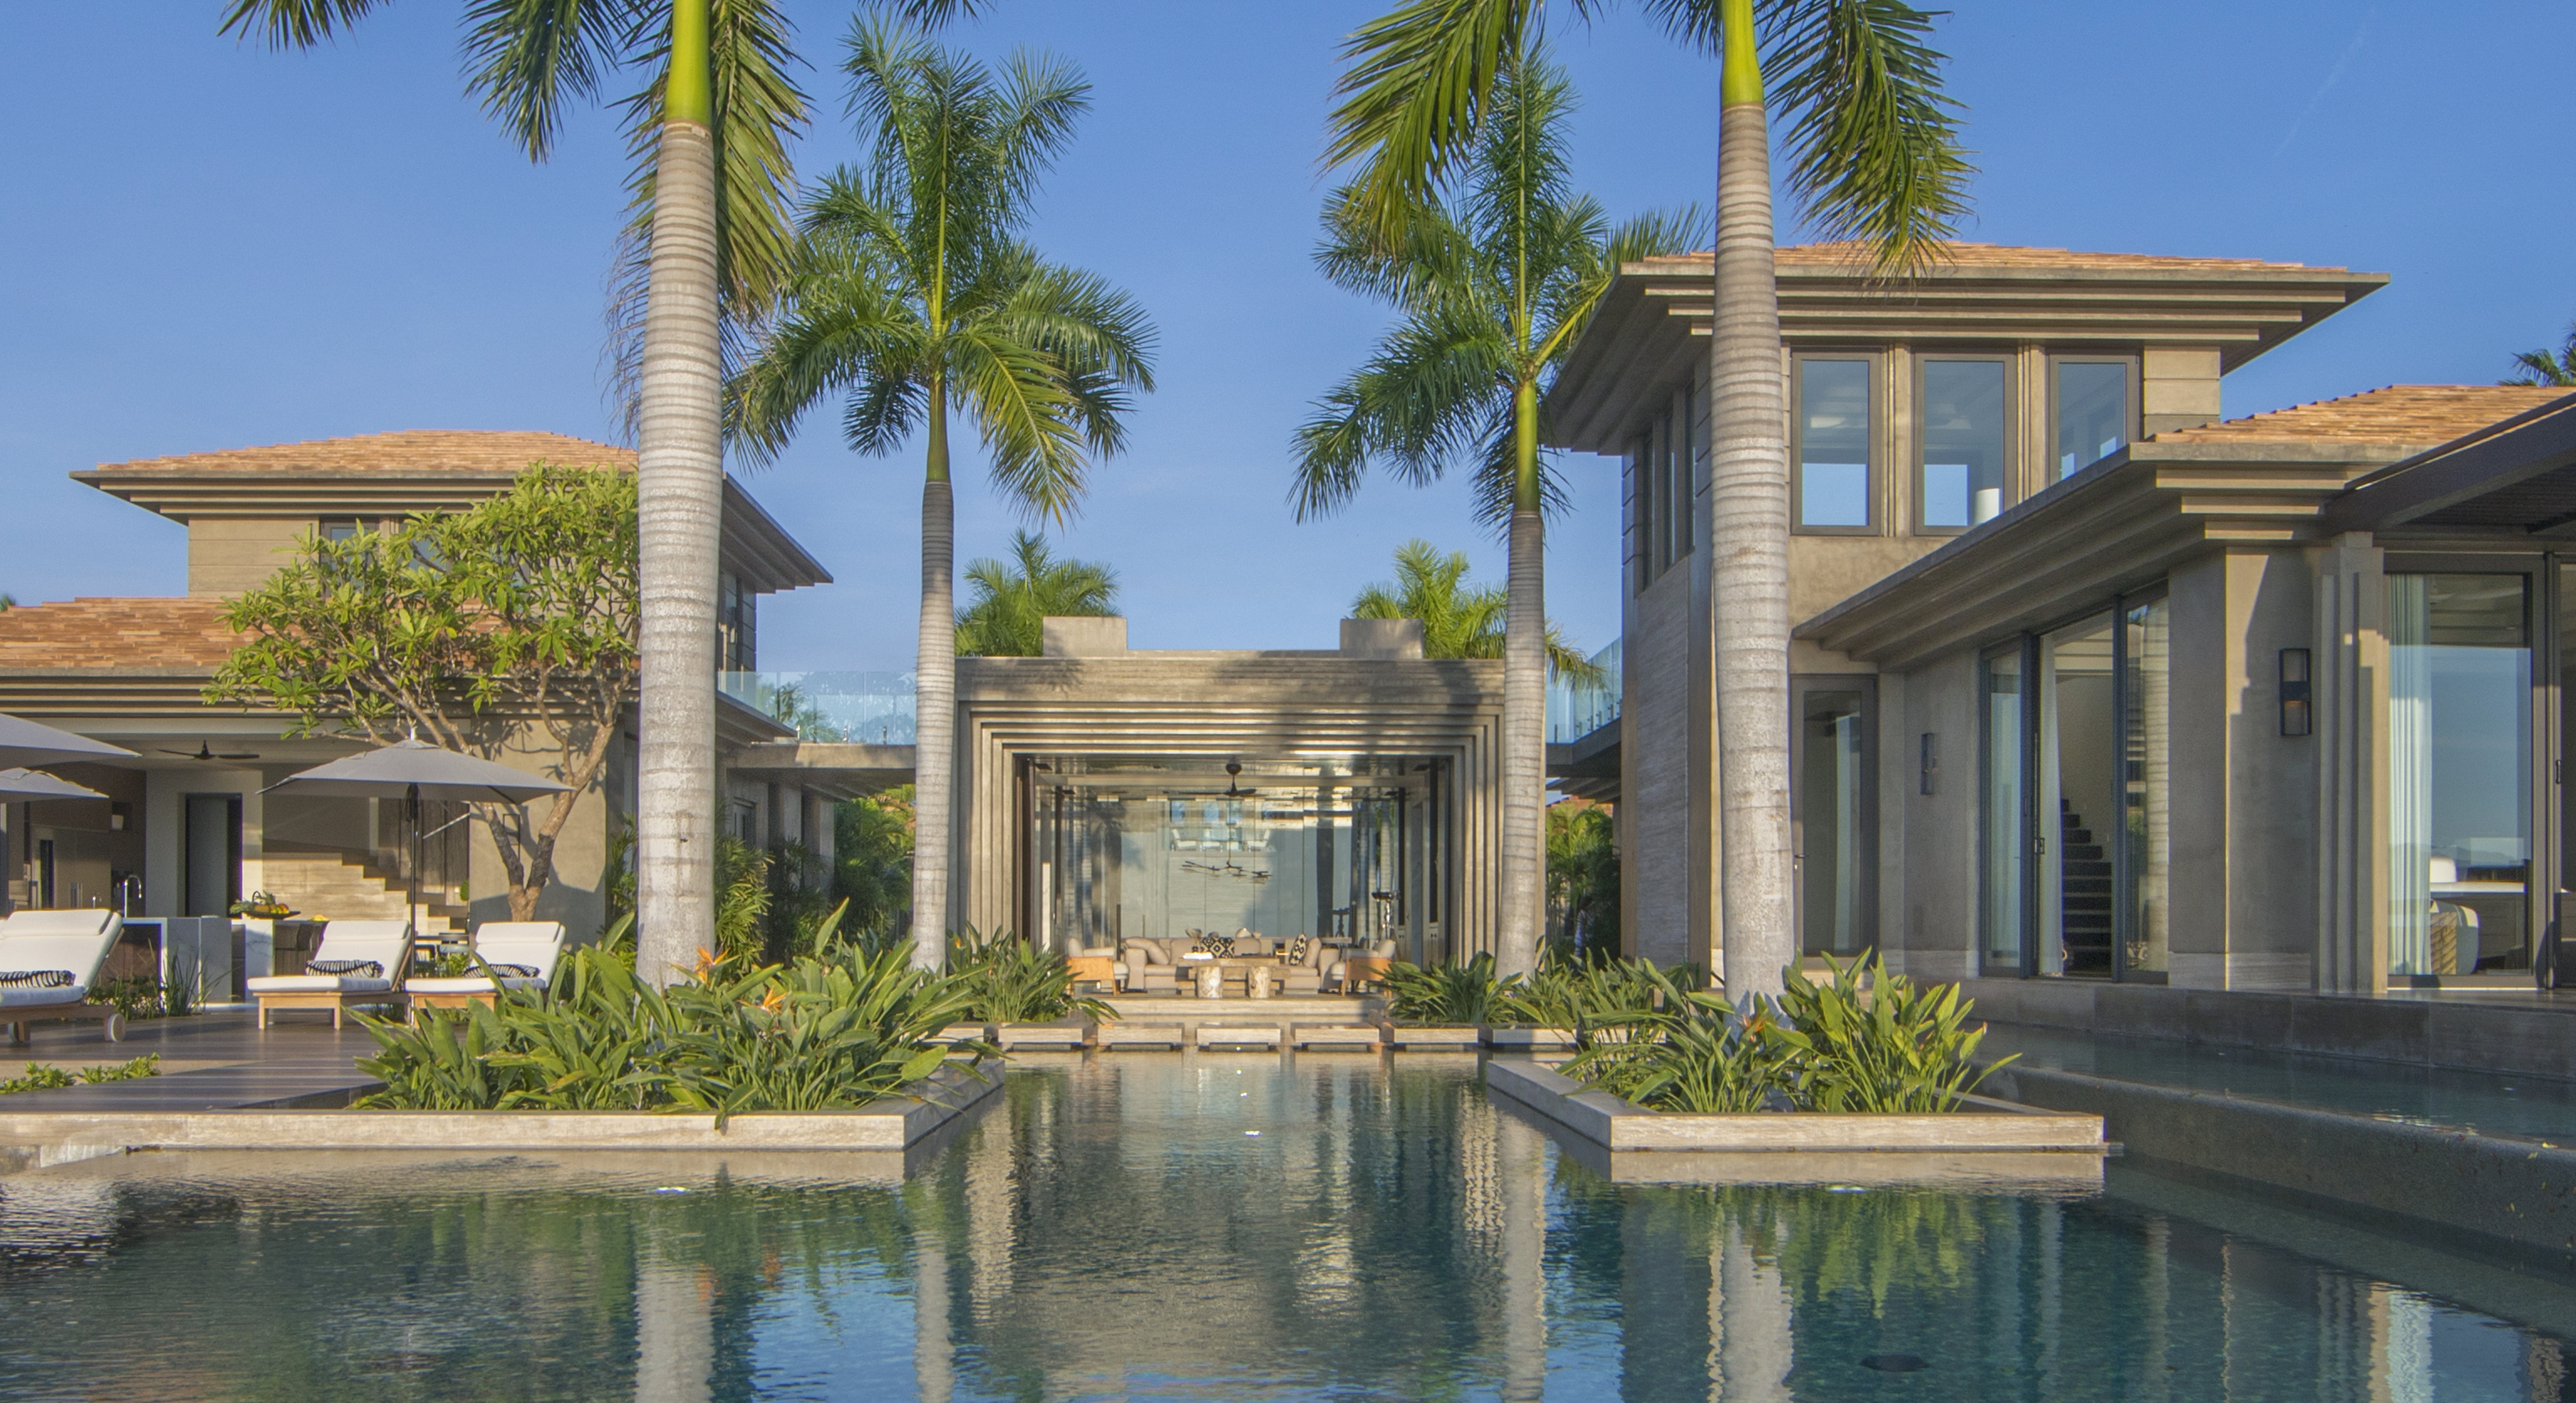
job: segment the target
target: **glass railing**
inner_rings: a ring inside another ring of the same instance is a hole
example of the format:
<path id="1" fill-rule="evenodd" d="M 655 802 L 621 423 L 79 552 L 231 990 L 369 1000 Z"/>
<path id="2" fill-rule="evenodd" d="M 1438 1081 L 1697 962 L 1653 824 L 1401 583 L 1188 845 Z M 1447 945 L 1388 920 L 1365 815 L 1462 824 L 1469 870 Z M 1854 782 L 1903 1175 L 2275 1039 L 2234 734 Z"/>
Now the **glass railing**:
<path id="1" fill-rule="evenodd" d="M 811 671 L 803 672 L 728 672 L 720 674 L 720 691 L 793 729 L 800 739 L 821 742 L 908 745 L 915 743 L 915 674 L 908 671 Z"/>
<path id="2" fill-rule="evenodd" d="M 1592 656 L 1591 663 L 1603 673 L 1598 683 L 1579 683 L 1553 676 L 1549 681 L 1547 715 L 1547 740 L 1553 744 L 1572 743 L 1619 718 L 1621 711 L 1623 641 L 1614 641 Z"/>

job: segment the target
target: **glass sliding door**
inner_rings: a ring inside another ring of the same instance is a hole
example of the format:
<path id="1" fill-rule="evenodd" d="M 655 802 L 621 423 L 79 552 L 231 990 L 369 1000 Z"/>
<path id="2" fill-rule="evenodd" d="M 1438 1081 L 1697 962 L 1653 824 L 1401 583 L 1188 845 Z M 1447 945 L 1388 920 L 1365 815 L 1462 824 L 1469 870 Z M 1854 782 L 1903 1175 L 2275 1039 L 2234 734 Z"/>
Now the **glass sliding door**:
<path id="1" fill-rule="evenodd" d="M 2123 604 L 2120 665 L 2122 726 L 2120 757 L 2122 793 L 2119 928 L 2122 975 L 2160 975 L 2168 970 L 2170 923 L 2168 908 L 2171 857 L 2169 664 L 2170 608 L 2165 599 Z"/>
<path id="2" fill-rule="evenodd" d="M 2040 640 L 2037 781 L 2039 922 L 2036 965 L 2039 973 L 2107 976 L 2113 973 L 2115 861 L 2111 851 L 2125 808 L 2117 763 L 2113 617 L 2106 613 L 2045 635 Z"/>
<path id="3" fill-rule="evenodd" d="M 1802 953 L 1854 957 L 1875 944 L 1872 911 L 1873 755 L 1871 694 L 1875 680 L 1864 677 L 1798 679 L 1792 686 L 1798 726 L 1793 742 L 1793 848 Z"/>
<path id="4" fill-rule="evenodd" d="M 2446 979 L 2529 970 L 2531 929 L 2532 659 L 2528 585 L 2522 574 L 2390 574 L 2387 581 L 2389 648 L 2388 788 L 2390 933 L 2388 977 L 2393 985 L 2428 985 Z"/>
<path id="5" fill-rule="evenodd" d="M 1982 968 L 1989 974 L 2022 973 L 2025 965 L 2026 872 L 2031 845 L 2026 819 L 2025 791 L 2028 745 L 2023 648 L 2019 643 L 1985 658 L 1981 680 L 1981 867 Z"/>

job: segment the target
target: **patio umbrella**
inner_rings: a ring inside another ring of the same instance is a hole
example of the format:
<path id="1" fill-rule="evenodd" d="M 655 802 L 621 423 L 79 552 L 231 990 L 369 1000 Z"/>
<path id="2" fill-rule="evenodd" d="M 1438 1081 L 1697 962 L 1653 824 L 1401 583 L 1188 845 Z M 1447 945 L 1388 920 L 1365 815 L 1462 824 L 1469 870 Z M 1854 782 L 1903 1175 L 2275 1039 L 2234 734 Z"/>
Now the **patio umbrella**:
<path id="1" fill-rule="evenodd" d="M 99 799 L 109 797 L 100 792 L 47 774 L 23 768 L 0 769 L 0 802 L 63 799 Z"/>
<path id="2" fill-rule="evenodd" d="M 135 757 L 135 752 L 13 716 L 0 714 L 0 765 L 31 766 L 80 761 Z"/>
<path id="3" fill-rule="evenodd" d="M 302 771 L 262 790 L 340 797 L 402 798 L 411 830 L 410 907 L 418 906 L 421 834 L 420 802 L 424 799 L 520 804 L 544 795 L 568 791 L 568 786 L 494 762 L 440 748 L 412 738 Z"/>

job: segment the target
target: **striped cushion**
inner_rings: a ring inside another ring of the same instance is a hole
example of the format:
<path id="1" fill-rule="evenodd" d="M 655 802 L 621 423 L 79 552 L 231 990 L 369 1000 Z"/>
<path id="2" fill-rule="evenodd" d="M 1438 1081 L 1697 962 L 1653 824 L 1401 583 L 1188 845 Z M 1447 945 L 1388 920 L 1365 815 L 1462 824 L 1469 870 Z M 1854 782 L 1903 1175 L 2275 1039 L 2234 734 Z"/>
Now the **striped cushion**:
<path id="1" fill-rule="evenodd" d="M 0 971 L 0 987 L 37 988 L 67 988 L 76 982 L 76 975 L 69 970 Z"/>

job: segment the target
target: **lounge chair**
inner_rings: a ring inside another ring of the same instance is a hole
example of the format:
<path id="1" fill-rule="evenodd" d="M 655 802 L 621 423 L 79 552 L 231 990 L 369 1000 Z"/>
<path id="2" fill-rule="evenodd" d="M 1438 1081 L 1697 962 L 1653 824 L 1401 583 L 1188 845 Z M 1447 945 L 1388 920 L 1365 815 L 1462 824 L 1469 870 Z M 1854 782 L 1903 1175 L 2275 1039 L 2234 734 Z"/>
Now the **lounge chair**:
<path id="1" fill-rule="evenodd" d="M 88 995 L 121 931 L 122 915 L 104 908 L 20 911 L 0 922 L 0 973 L 19 977 L 0 985 L 0 1020 L 9 1024 L 11 1043 L 22 1046 L 32 1041 L 31 1026 L 35 1022 L 100 1021 L 106 1041 L 120 1041 L 125 1019 L 110 1006 L 88 1004 Z"/>
<path id="2" fill-rule="evenodd" d="M 283 1009 L 330 1008 L 335 1030 L 342 1025 L 344 1009 L 360 1004 L 401 1004 L 405 997 L 397 991 L 412 942 L 408 922 L 398 921 L 333 921 L 326 924 L 305 974 L 252 977 L 245 982 L 258 1007 L 257 1027 L 265 1028 L 273 1011 Z"/>
<path id="3" fill-rule="evenodd" d="M 563 948 L 566 928 L 559 922 L 490 922 L 475 930 L 472 950 L 493 970 L 489 974 L 479 967 L 464 975 L 449 977 L 412 977 L 403 985 L 413 1017 L 421 1007 L 459 1007 L 476 1002 L 493 1002 L 499 989 L 545 991 Z"/>

